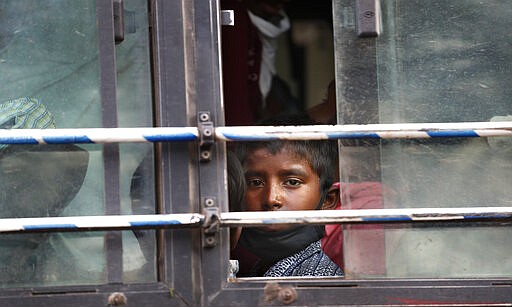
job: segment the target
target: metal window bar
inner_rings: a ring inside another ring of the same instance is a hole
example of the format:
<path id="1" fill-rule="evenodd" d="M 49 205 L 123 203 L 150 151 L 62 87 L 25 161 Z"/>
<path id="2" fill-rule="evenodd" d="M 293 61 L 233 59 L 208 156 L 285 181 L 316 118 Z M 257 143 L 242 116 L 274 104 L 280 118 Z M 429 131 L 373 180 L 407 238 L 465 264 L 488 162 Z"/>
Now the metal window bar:
<path id="1" fill-rule="evenodd" d="M 224 212 L 219 214 L 218 220 L 219 226 L 224 227 L 249 226 L 277 224 L 331 224 L 364 223 L 391 223 L 420 222 L 487 221 L 492 220 L 502 222 L 512 222 L 512 207 L 477 207 L 455 208 L 450 208 L 382 209 L 336 210 L 314 210 L 266 212 L 261 211 L 247 212 Z M 0 233 L 33 232 L 92 231 L 111 230 L 147 229 L 207 227 L 207 214 L 192 213 L 188 214 L 176 214 L 93 216 L 59 217 L 29 218 L 8 218 L 0 219 Z"/>
<path id="2" fill-rule="evenodd" d="M 479 137 L 512 136 L 512 122 L 470 122 L 468 123 L 429 123 L 395 124 L 343 125 L 286 126 L 264 126 L 218 127 L 214 130 L 215 139 L 223 141 L 261 141 L 277 139 L 299 140 L 304 139 L 319 139 L 375 138 L 380 139 L 466 137 Z M 288 223 L 292 224 L 369 223 L 444 221 L 509 220 L 512 216 L 512 207 L 470 207 L 468 208 L 430 208 L 302 211 L 266 212 L 228 212 L 220 213 L 217 222 L 224 227 Z M 103 230 L 120 230 L 138 228 L 151 228 L 210 227 L 207 213 L 201 214 L 122 215 L 0 219 L 0 233 L 46 231 L 80 231 Z M 0 130 L 0 144 L 43 144 L 90 143 L 157 142 L 180 141 L 199 141 L 199 130 L 195 127 L 155 127 L 153 128 L 97 128 L 75 129 L 30 129 Z"/>
<path id="3" fill-rule="evenodd" d="M 215 139 L 223 141 L 264 141 L 278 139 L 298 140 L 305 139 L 346 139 L 363 138 L 386 139 L 402 139 L 460 137 L 481 137 L 512 136 L 512 122 L 478 122 L 444 123 L 385 124 L 348 125 L 278 126 L 244 126 L 216 127 L 214 131 Z M 77 144 L 94 143 L 162 142 L 175 141 L 199 141 L 198 127 L 153 127 L 151 128 L 95 128 L 73 129 L 0 129 L 0 144 L 58 144 L 73 143 Z"/>
<path id="4" fill-rule="evenodd" d="M 115 55 L 114 22 L 113 24 L 114 7 L 112 2 L 100 0 L 96 0 L 96 10 L 98 26 L 98 33 L 100 76 L 100 93 L 102 110 L 102 126 L 108 128 L 118 127 L 117 108 L 117 96 L 116 92 L 117 78 L 117 72 Z M 106 214 L 121 214 L 121 204 L 119 192 L 120 188 L 120 161 L 119 144 L 115 143 L 108 143 L 103 146 L 102 153 L 105 172 L 104 173 L 105 209 Z M 123 271 L 122 242 L 121 234 L 117 232 L 107 232 L 105 235 L 105 248 L 107 265 L 107 278 L 109 282 L 121 282 Z"/>

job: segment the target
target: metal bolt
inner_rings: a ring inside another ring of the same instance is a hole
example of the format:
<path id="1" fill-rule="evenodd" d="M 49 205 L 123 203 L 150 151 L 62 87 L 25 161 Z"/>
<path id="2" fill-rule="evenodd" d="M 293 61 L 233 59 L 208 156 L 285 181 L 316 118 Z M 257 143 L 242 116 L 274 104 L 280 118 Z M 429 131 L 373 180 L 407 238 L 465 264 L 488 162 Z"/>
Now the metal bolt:
<path id="1" fill-rule="evenodd" d="M 204 135 L 208 137 L 212 135 L 212 131 L 209 129 L 204 129 L 203 132 Z"/>
<path id="2" fill-rule="evenodd" d="M 294 288 L 290 287 L 283 287 L 279 292 L 278 297 L 280 301 L 281 302 L 286 305 L 290 304 L 296 301 L 297 297 L 297 293 Z"/>
<path id="3" fill-rule="evenodd" d="M 216 245 L 216 241 L 214 237 L 213 236 L 209 236 L 205 238 L 205 240 L 206 246 L 207 246 L 211 247 Z"/>
<path id="4" fill-rule="evenodd" d="M 206 198 L 204 204 L 205 202 L 205 206 L 210 207 L 214 205 L 214 200 L 211 198 Z"/>
<path id="5" fill-rule="evenodd" d="M 201 152 L 201 158 L 204 160 L 210 160 L 210 152 L 206 150 L 205 150 Z"/>
<path id="6" fill-rule="evenodd" d="M 111 294 L 110 294 L 108 298 L 108 306 L 126 306 L 127 302 L 127 299 L 124 293 L 119 292 L 115 292 Z"/>
<path id="7" fill-rule="evenodd" d="M 199 118 L 200 120 L 200 121 L 204 122 L 209 120 L 210 118 L 208 113 L 201 113 Z"/>

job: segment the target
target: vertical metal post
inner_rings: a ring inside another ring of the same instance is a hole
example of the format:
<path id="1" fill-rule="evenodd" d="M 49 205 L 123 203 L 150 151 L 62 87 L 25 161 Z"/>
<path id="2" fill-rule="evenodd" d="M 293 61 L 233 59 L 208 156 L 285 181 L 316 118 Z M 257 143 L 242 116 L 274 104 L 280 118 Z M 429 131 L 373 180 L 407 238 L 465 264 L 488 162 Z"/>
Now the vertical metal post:
<path id="1" fill-rule="evenodd" d="M 194 37 L 194 22 L 191 18 L 195 1 L 185 0 L 170 1 L 166 0 L 150 0 L 152 39 L 155 98 L 155 126 L 195 126 L 196 111 L 193 69 L 195 60 L 193 47 Z M 200 229 L 183 229 L 181 230 L 163 230 L 159 239 L 158 258 L 158 277 L 161 282 L 171 285 L 177 296 L 191 306 L 199 306 L 200 288 L 200 258 L 201 254 L 200 237 Z M 163 213 L 182 213 L 199 212 L 199 184 L 197 180 L 197 148 L 196 144 L 176 143 L 161 143 L 156 146 L 160 161 L 157 171 L 160 175 L 157 184 L 157 194 L 161 195 Z"/>
<path id="2" fill-rule="evenodd" d="M 103 127 L 110 128 L 118 126 L 117 111 L 116 86 L 116 66 L 113 15 L 113 1 L 96 0 L 96 5 L 98 25 L 99 56 L 100 78 L 100 93 L 102 108 L 102 119 Z M 119 189 L 120 185 L 119 178 L 120 171 L 119 144 L 104 144 L 103 149 L 104 175 L 105 207 L 105 215 L 121 214 Z M 122 236 L 121 232 L 108 231 L 105 236 L 105 246 L 107 269 L 107 281 L 110 283 L 121 283 L 123 273 L 122 240 Z"/>
<path id="3" fill-rule="evenodd" d="M 202 271 L 201 282 L 202 286 L 201 301 L 201 306 L 210 306 L 212 298 L 225 287 L 229 275 L 229 248 L 228 229 L 221 228 L 218 232 L 215 223 L 215 216 L 217 212 L 227 211 L 228 207 L 226 185 L 226 144 L 215 139 L 215 143 L 211 147 L 208 163 L 199 163 L 199 191 L 204 208 L 211 218 L 211 224 L 205 230 L 201 262 L 200 266 Z M 220 38 L 220 0 L 208 0 L 206 1 L 194 1 L 195 45 L 195 75 L 197 110 L 207 110 L 212 122 L 217 126 L 224 126 L 224 112 L 221 100 L 222 96 Z M 213 202 L 213 204 L 208 205 L 208 201 Z"/>

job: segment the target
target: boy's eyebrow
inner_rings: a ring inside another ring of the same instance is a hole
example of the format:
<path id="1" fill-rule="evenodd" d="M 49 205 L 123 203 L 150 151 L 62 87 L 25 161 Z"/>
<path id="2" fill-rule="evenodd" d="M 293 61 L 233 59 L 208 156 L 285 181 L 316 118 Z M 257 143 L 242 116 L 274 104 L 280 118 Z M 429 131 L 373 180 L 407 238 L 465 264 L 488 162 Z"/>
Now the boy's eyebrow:
<path id="1" fill-rule="evenodd" d="M 297 166 L 295 167 L 288 167 L 290 168 L 280 170 L 278 173 L 279 176 L 291 176 L 289 175 L 298 176 L 308 176 L 309 174 L 310 173 L 301 166 Z M 265 173 L 261 171 L 255 170 L 249 170 L 245 171 L 245 177 L 261 176 L 265 175 Z"/>
<path id="2" fill-rule="evenodd" d="M 278 173 L 282 176 L 294 175 L 297 176 L 308 176 L 309 174 L 310 173 L 301 166 L 296 166 L 298 167 L 291 167 L 287 169 L 280 170 Z"/>

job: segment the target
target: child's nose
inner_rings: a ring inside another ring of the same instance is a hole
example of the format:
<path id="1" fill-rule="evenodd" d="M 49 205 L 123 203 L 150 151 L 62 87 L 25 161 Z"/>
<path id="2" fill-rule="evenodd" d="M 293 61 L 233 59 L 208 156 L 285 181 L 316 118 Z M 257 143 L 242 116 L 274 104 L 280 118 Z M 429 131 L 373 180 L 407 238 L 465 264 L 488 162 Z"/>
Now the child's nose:
<path id="1" fill-rule="evenodd" d="M 267 194 L 267 198 L 265 202 L 265 210 L 269 211 L 273 211 L 278 210 L 283 206 L 283 201 L 282 190 L 279 184 L 273 184 L 269 186 L 269 190 Z"/>

